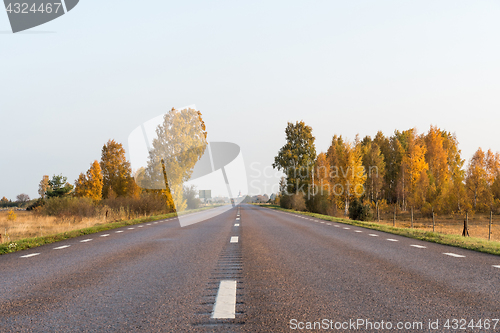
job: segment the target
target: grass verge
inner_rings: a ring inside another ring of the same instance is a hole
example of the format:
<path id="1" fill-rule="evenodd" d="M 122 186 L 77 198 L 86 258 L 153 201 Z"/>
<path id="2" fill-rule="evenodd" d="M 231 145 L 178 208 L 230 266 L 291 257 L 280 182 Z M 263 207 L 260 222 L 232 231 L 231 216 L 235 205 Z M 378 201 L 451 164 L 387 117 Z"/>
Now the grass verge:
<path id="1" fill-rule="evenodd" d="M 37 247 L 43 245 L 81 236 L 100 232 L 132 225 L 176 217 L 178 214 L 174 212 L 165 214 L 120 221 L 112 222 L 81 229 L 46 236 L 22 239 L 14 242 L 0 244 L 0 255 Z M 219 206 L 209 206 L 180 213 L 181 215 L 193 213 L 214 208 Z"/>
<path id="2" fill-rule="evenodd" d="M 296 210 L 285 209 L 275 205 L 259 205 L 259 206 L 272 209 L 289 212 L 297 214 L 311 216 L 319 219 L 347 224 L 385 232 L 425 241 L 446 245 L 462 248 L 495 255 L 500 255 L 500 242 L 490 241 L 480 238 L 468 237 L 464 237 L 456 235 L 451 235 L 408 228 L 401 228 L 384 225 L 372 222 L 366 222 L 334 217 L 315 213 L 294 211 Z"/>

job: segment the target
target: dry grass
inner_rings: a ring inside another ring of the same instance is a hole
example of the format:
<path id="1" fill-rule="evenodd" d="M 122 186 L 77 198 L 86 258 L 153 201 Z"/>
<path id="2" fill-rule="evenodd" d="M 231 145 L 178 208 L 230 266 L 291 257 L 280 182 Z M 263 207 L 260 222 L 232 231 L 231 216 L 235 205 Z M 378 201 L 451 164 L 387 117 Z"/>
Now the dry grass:
<path id="1" fill-rule="evenodd" d="M 435 232 L 452 235 L 462 235 L 465 217 L 461 216 L 435 216 Z M 469 218 L 468 226 L 469 230 L 469 236 L 479 238 L 488 239 L 489 225 L 489 214 L 477 214 Z M 413 227 L 418 230 L 427 231 L 433 231 L 432 222 L 432 218 L 426 218 L 418 216 L 415 213 L 414 218 Z M 500 241 L 500 218 L 498 215 L 494 215 L 492 220 L 491 233 L 491 240 Z M 411 224 L 411 220 L 410 213 L 405 212 L 397 215 L 395 227 L 410 228 Z M 393 226 L 393 220 L 392 215 L 381 215 L 381 219 L 378 223 L 389 226 Z"/>
<path id="2" fill-rule="evenodd" d="M 15 211 L 17 216 L 14 221 L 8 220 L 8 211 L 0 211 L 0 225 L 1 243 L 5 243 L 22 239 L 52 235 L 66 232 L 90 227 L 114 221 L 122 220 L 130 218 L 124 210 L 109 212 L 106 220 L 106 215 L 90 218 L 84 218 L 80 219 L 72 218 L 58 218 L 50 216 L 42 216 L 26 211 Z M 134 214 L 131 218 L 139 217 Z"/>

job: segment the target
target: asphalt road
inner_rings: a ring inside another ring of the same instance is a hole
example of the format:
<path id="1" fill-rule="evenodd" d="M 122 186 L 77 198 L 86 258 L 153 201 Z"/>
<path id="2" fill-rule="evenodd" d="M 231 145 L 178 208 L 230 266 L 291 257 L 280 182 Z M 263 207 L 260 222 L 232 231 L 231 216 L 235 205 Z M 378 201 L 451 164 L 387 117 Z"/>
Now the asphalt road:
<path id="1" fill-rule="evenodd" d="M 200 223 L 190 220 L 187 227 L 181 228 L 178 221 L 174 219 L 132 226 L 72 239 L 24 251 L 0 256 L 0 332 L 7 332 L 288 332 L 300 331 L 371 332 L 500 332 L 500 301 L 500 257 L 410 239 L 385 233 L 247 205 L 217 214 L 212 212 L 198 213 L 189 219 L 207 220 Z"/>

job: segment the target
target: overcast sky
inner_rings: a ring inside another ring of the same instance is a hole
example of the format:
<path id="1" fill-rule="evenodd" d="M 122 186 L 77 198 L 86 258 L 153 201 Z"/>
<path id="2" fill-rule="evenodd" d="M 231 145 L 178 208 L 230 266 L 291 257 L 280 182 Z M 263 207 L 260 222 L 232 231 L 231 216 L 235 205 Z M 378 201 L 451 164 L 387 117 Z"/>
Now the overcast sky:
<path id="1" fill-rule="evenodd" d="M 457 134 L 464 157 L 469 159 L 478 147 L 499 151 L 500 69 L 500 2 L 496 1 L 218 1 L 155 1 L 81 0 L 78 6 L 62 17 L 25 33 L 11 34 L 7 14 L 0 11 L 0 108 L 1 124 L 0 195 L 15 200 L 16 194 L 25 193 L 37 198 L 38 184 L 43 175 L 64 174 L 72 184 L 80 172 L 85 172 L 93 160 L 99 160 L 102 146 L 110 138 L 122 143 L 127 150 L 127 136 L 140 124 L 175 107 L 196 104 L 206 122 L 209 141 L 227 141 L 239 144 L 246 164 L 251 193 L 269 193 L 277 177 L 255 179 L 259 171 L 269 166 L 285 141 L 284 130 L 288 121 L 303 120 L 313 128 L 318 152 L 326 150 L 334 133 L 352 139 L 357 134 L 374 136 L 379 129 L 389 136 L 397 129 L 404 130 L 415 126 L 419 132 L 427 131 L 431 124 Z"/>

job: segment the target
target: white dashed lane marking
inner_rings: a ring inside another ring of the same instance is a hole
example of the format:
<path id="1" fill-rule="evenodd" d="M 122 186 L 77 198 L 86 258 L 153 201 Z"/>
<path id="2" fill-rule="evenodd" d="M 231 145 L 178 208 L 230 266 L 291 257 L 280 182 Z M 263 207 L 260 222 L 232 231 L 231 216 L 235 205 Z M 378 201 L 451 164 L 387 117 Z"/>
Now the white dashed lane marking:
<path id="1" fill-rule="evenodd" d="M 65 246 L 60 246 L 52 249 L 57 250 L 62 249 L 70 247 L 70 245 L 63 245 Z"/>
<path id="2" fill-rule="evenodd" d="M 496 268 L 500 268 L 500 265 L 491 265 Z"/>
<path id="3" fill-rule="evenodd" d="M 233 225 L 236 227 L 241 226 L 239 225 L 241 224 L 237 223 Z"/>
<path id="4" fill-rule="evenodd" d="M 389 241 L 394 242 L 398 242 L 398 240 L 394 239 L 386 239 Z"/>
<path id="5" fill-rule="evenodd" d="M 107 237 L 111 235 L 109 234 L 102 234 L 104 235 L 100 235 L 100 237 Z"/>
<path id="6" fill-rule="evenodd" d="M 149 226 L 152 224 L 149 223 L 145 225 Z"/>
<path id="7" fill-rule="evenodd" d="M 33 254 L 23 255 L 25 256 L 20 256 L 20 258 L 27 258 L 39 255 L 41 253 L 31 253 Z"/>
<path id="8" fill-rule="evenodd" d="M 129 227 L 131 228 L 126 228 L 129 230 L 134 230 L 136 228 Z"/>
<path id="9" fill-rule="evenodd" d="M 421 249 L 426 248 L 426 246 L 418 245 L 409 245 L 412 247 L 419 248 L 423 248 Z"/>
<path id="10" fill-rule="evenodd" d="M 344 227 L 343 229 L 347 230 L 351 229 L 349 227 Z"/>
<path id="11" fill-rule="evenodd" d="M 82 243 L 92 241 L 92 239 L 87 239 L 79 241 L 82 242 Z"/>
<path id="12" fill-rule="evenodd" d="M 333 225 L 336 227 L 341 227 L 338 225 Z"/>
<path id="13" fill-rule="evenodd" d="M 232 236 L 230 240 L 230 243 L 238 243 L 239 239 L 239 237 L 237 236 Z"/>
<path id="14" fill-rule="evenodd" d="M 120 231 L 116 231 L 115 233 L 123 233 L 125 231 L 122 230 L 118 230 Z"/>
<path id="15" fill-rule="evenodd" d="M 369 236 L 376 237 L 380 236 L 379 235 L 375 234 L 369 234 Z"/>
<path id="16" fill-rule="evenodd" d="M 326 224 L 331 226 L 331 223 L 326 223 Z"/>
<path id="17" fill-rule="evenodd" d="M 142 225 L 137 226 L 140 228 L 141 228 L 144 226 Z"/>
<path id="18" fill-rule="evenodd" d="M 359 230 L 354 230 L 354 232 L 361 233 L 363 231 Z"/>
<path id="19" fill-rule="evenodd" d="M 460 255 L 453 253 L 443 253 L 443 254 L 454 257 L 460 258 L 465 257 L 464 255 Z"/>
<path id="20" fill-rule="evenodd" d="M 217 319 L 235 319 L 236 292 L 237 280 L 221 280 L 220 283 L 212 314 L 212 318 Z"/>

